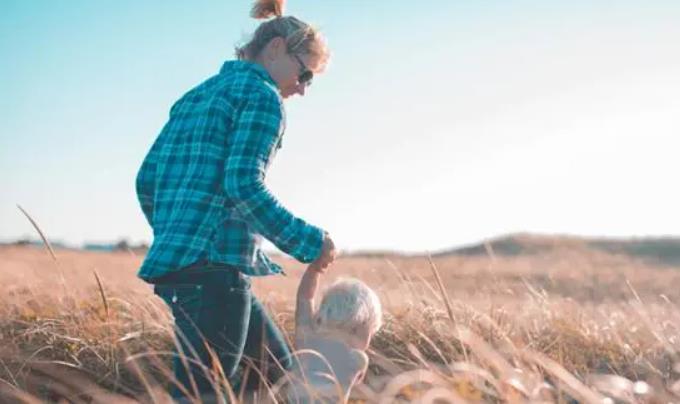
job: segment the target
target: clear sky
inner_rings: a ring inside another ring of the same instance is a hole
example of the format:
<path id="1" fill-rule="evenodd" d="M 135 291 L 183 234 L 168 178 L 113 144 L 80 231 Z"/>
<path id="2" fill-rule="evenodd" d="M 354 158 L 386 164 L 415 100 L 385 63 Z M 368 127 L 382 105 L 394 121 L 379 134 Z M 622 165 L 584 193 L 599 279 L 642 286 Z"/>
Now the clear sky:
<path id="1" fill-rule="evenodd" d="M 437 250 L 517 231 L 617 236 L 680 235 L 680 138 L 680 1 L 561 1 L 539 0 L 436 1 L 288 0 L 287 13 L 317 24 L 326 35 L 334 56 L 327 72 L 315 80 L 306 97 L 288 100 L 288 127 L 282 148 L 268 175 L 267 183 L 282 202 L 296 214 L 329 231 L 341 249 Z M 125 237 L 133 241 L 151 240 L 151 233 L 135 200 L 134 178 L 141 161 L 168 116 L 169 106 L 186 91 L 216 72 L 258 23 L 248 17 L 250 1 L 178 1 L 2 0 L 0 14 L 0 241 L 36 235 L 15 204 L 29 211 L 51 239 L 73 243 L 110 241 Z"/>

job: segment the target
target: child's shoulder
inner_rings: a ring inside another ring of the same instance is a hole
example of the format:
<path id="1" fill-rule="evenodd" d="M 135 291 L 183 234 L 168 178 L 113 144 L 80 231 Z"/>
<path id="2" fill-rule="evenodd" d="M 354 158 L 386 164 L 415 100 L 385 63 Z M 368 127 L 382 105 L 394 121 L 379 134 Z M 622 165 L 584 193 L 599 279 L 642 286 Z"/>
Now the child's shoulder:
<path id="1" fill-rule="evenodd" d="M 351 358 L 355 365 L 357 369 L 363 369 L 367 367 L 369 362 L 369 360 L 368 356 L 365 351 L 357 349 L 352 349 L 350 352 Z"/>

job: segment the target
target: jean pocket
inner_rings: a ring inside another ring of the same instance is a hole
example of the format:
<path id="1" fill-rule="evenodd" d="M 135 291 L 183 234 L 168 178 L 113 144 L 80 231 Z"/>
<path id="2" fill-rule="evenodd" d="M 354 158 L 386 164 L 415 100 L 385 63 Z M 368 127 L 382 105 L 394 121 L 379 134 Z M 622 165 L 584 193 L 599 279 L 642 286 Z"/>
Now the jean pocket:
<path id="1" fill-rule="evenodd" d="M 173 315 L 177 321 L 187 320 L 193 322 L 197 321 L 202 304 L 204 289 L 204 285 L 186 284 L 176 284 L 172 285 L 156 285 L 153 292 L 158 295 L 171 309 Z"/>
<path id="2" fill-rule="evenodd" d="M 228 292 L 237 293 L 249 294 L 251 291 L 251 283 L 250 279 L 241 277 L 234 283 L 230 284 L 227 290 Z"/>

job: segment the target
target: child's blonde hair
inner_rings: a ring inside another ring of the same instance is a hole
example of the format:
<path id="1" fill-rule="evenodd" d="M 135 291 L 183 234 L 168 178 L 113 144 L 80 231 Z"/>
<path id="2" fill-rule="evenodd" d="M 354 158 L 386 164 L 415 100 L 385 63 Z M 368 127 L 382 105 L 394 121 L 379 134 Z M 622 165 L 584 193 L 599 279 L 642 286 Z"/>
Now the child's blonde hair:
<path id="1" fill-rule="evenodd" d="M 324 291 L 323 296 L 316 315 L 317 326 L 350 331 L 361 329 L 374 333 L 382 326 L 382 309 L 380 301 L 375 292 L 363 282 L 357 279 L 352 278 L 348 279 L 340 279 L 336 281 Z"/>

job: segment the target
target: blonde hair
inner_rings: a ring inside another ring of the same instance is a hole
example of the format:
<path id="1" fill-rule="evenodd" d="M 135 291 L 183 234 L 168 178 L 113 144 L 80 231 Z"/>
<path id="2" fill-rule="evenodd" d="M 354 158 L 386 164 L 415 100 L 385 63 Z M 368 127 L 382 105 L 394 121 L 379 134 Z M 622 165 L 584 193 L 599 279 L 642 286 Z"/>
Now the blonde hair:
<path id="1" fill-rule="evenodd" d="M 382 309 L 380 301 L 375 292 L 363 282 L 357 279 L 339 279 L 325 290 L 316 315 L 317 325 L 334 329 L 342 329 L 348 331 L 359 329 L 367 330 L 374 333 L 382 326 Z"/>
<path id="2" fill-rule="evenodd" d="M 285 0 L 256 0 L 251 11 L 251 17 L 258 19 L 274 18 L 260 24 L 249 41 L 244 45 L 236 48 L 236 58 L 241 59 L 255 59 L 269 42 L 276 37 L 284 38 L 289 54 L 309 54 L 318 60 L 316 71 L 322 71 L 327 65 L 330 55 L 325 39 L 316 28 L 292 16 L 283 16 Z"/>

